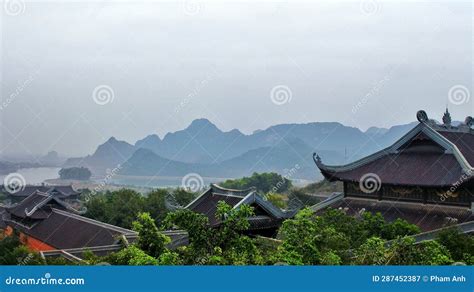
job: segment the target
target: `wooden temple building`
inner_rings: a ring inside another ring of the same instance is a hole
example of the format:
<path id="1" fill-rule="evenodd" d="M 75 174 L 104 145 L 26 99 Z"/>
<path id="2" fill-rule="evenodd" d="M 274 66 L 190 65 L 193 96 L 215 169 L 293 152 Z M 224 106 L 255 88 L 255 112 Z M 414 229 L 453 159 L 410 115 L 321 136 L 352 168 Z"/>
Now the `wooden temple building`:
<path id="1" fill-rule="evenodd" d="M 263 196 L 259 195 L 255 189 L 239 190 L 227 189 L 211 183 L 210 188 L 203 193 L 186 207 L 186 209 L 208 216 L 209 224 L 216 227 L 221 223 L 221 219 L 216 216 L 218 202 L 222 201 L 228 204 L 235 209 L 237 209 L 244 204 L 246 204 L 254 208 L 254 215 L 246 219 L 250 222 L 250 227 L 247 233 L 251 235 L 274 236 L 284 220 L 293 217 L 297 210 L 282 210 L 266 200 Z"/>
<path id="2" fill-rule="evenodd" d="M 18 203 L 38 191 L 39 192 L 48 194 L 65 201 L 72 201 L 80 199 L 81 192 L 75 190 L 71 185 L 63 186 L 51 186 L 43 184 L 41 185 L 27 185 L 17 189 L 13 191 L 9 190 L 4 185 L 0 186 L 0 192 L 5 195 L 7 200 L 6 204 L 13 204 Z"/>
<path id="3" fill-rule="evenodd" d="M 472 117 L 467 117 L 464 123 L 453 125 L 449 111 L 445 111 L 442 125 L 428 118 L 426 112 L 422 111 L 417 112 L 418 125 L 389 147 L 359 160 L 348 164 L 335 166 L 325 165 L 318 155 L 314 153 L 314 160 L 324 177 L 330 181 L 343 181 L 343 195 L 340 200 L 335 200 L 331 207 L 345 209 L 350 213 L 357 214 L 362 210 L 382 213 L 388 219 L 402 218 L 419 226 L 424 230 L 431 230 L 442 227 L 450 223 L 460 223 L 474 220 L 473 212 L 474 208 L 474 121 Z"/>
<path id="4" fill-rule="evenodd" d="M 82 216 L 85 210 L 76 210 L 67 203 L 56 196 L 46 193 L 36 191 L 19 203 L 8 207 L 0 206 L 0 235 L 9 236 L 14 233 L 19 236 L 21 242 L 32 250 L 38 252 L 45 257 L 63 257 L 72 261 L 81 261 L 82 254 L 86 251 L 90 251 L 98 255 L 105 255 L 111 252 L 117 251 L 135 241 L 138 235 L 135 231 L 108 224 Z M 187 234 L 180 231 L 165 231 L 164 234 L 172 238 L 172 244 L 180 245 L 187 240 Z"/>

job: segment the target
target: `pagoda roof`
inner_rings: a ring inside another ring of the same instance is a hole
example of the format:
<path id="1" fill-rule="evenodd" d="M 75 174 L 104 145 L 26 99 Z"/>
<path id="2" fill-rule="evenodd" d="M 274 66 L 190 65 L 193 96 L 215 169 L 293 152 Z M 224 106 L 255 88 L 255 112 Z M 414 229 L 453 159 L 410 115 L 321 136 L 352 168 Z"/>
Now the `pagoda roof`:
<path id="1" fill-rule="evenodd" d="M 363 212 L 380 213 L 389 223 L 399 218 L 407 221 L 418 226 L 423 231 L 430 231 L 453 225 L 474 221 L 474 213 L 469 209 L 455 206 L 437 205 L 424 205 L 412 202 L 392 201 L 383 201 L 361 198 L 345 197 L 340 200 L 336 200 L 327 207 L 317 211 L 316 214 L 321 214 L 325 212 L 330 208 L 343 210 L 348 215 L 357 217 L 362 215 Z"/>
<path id="2" fill-rule="evenodd" d="M 273 227 L 279 225 L 282 219 L 293 217 L 297 210 L 286 211 L 282 210 L 260 196 L 254 188 L 243 190 L 236 190 L 223 188 L 215 184 L 211 184 L 210 188 L 189 204 L 186 208 L 192 211 L 206 215 L 209 219 L 210 226 L 214 226 L 220 224 L 220 220 L 216 217 L 218 202 L 222 201 L 228 204 L 235 209 L 240 208 L 243 204 L 250 205 L 257 205 L 267 213 L 264 215 L 258 215 L 248 218 L 251 225 L 251 229 L 261 229 Z"/>
<path id="3" fill-rule="evenodd" d="M 11 214 L 17 217 L 22 218 L 39 219 L 43 219 L 47 218 L 50 214 L 53 207 L 62 209 L 67 210 L 74 213 L 79 213 L 84 212 L 75 209 L 65 202 L 55 196 L 45 193 L 39 191 L 35 191 L 35 192 L 23 200 L 19 203 L 12 206 L 7 207 L 7 211 Z"/>
<path id="4" fill-rule="evenodd" d="M 472 118 L 468 117 L 465 124 L 461 124 L 457 127 L 449 125 L 439 125 L 428 119 L 425 111 L 421 111 L 417 114 L 420 123 L 391 146 L 359 160 L 345 165 L 335 166 L 325 165 L 317 154 L 313 156 L 316 164 L 326 178 L 330 180 L 358 181 L 366 174 L 376 174 L 384 184 L 423 186 L 450 186 L 457 183 L 465 176 L 463 181 L 472 180 L 474 172 L 474 132 L 472 128 Z M 417 141 L 420 145 L 413 147 L 413 141 Z"/>
<path id="5" fill-rule="evenodd" d="M 27 185 L 21 188 L 17 191 L 12 193 L 5 190 L 5 186 L 2 185 L 0 188 L 1 191 L 13 197 L 27 197 L 36 192 L 37 191 L 50 194 L 56 196 L 60 198 L 65 198 L 82 194 L 76 190 L 70 185 L 64 186 L 60 186 L 38 185 L 39 186 L 31 185 Z"/>
<path id="6" fill-rule="evenodd" d="M 119 241 L 119 237 L 124 236 L 128 239 L 133 239 L 137 236 L 136 232 L 81 216 L 81 212 L 74 209 L 62 200 L 48 194 L 37 191 L 25 199 L 15 206 L 5 208 L 5 212 L 2 216 L 3 223 L 12 227 L 48 245 L 58 249 L 63 249 L 80 248 L 98 246 L 105 246 L 115 244 Z"/>

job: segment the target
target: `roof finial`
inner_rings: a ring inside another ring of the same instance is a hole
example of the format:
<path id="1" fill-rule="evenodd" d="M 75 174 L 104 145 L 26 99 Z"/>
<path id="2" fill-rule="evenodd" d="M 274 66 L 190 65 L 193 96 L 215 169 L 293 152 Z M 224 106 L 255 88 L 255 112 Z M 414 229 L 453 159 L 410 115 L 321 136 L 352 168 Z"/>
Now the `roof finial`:
<path id="1" fill-rule="evenodd" d="M 424 123 L 428 121 L 428 117 L 427 113 L 423 110 L 419 110 L 417 113 L 417 118 L 420 123 Z"/>
<path id="2" fill-rule="evenodd" d="M 470 129 L 473 125 L 474 127 L 474 121 L 473 117 L 469 116 L 467 118 L 466 116 L 465 123 Z"/>
<path id="3" fill-rule="evenodd" d="M 313 159 L 316 165 L 318 165 L 322 163 L 322 161 L 320 157 L 317 153 L 313 153 Z"/>
<path id="4" fill-rule="evenodd" d="M 448 109 L 448 106 L 446 106 L 446 111 L 443 116 L 442 121 L 443 119 L 443 124 L 446 126 L 451 126 L 451 122 L 452 122 L 451 116 Z"/>

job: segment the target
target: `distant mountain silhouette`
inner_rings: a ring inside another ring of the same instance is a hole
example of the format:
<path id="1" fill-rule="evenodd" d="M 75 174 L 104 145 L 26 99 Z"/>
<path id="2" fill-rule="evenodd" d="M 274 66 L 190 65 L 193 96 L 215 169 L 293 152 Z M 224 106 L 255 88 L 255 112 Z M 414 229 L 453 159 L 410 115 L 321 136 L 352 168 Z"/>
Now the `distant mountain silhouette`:
<path id="1" fill-rule="evenodd" d="M 67 160 L 63 166 L 64 167 L 81 166 L 89 168 L 93 173 L 98 174 L 103 174 L 107 169 L 111 169 L 116 167 L 129 159 L 136 150 L 134 146 L 124 141 L 120 141 L 113 137 L 112 137 L 103 144 L 98 146 L 97 150 L 91 155 L 87 156 L 83 158 L 71 158 Z"/>
<path id="2" fill-rule="evenodd" d="M 84 166 L 90 168 L 95 174 L 100 175 L 106 170 L 122 164 L 122 174 L 144 176 L 156 175 L 163 176 L 181 176 L 191 172 L 197 172 L 203 176 L 218 177 L 238 177 L 256 172 L 273 171 L 283 174 L 298 165 L 299 169 L 293 175 L 297 178 L 314 179 L 318 175 L 312 160 L 312 153 L 317 152 L 327 164 L 338 164 L 352 161 L 388 146 L 416 125 L 416 123 L 397 126 L 387 129 L 373 127 L 364 132 L 357 128 L 345 126 L 335 122 L 322 122 L 302 124 L 285 124 L 277 125 L 246 135 L 235 129 L 228 132 L 222 131 L 207 119 L 196 119 L 186 129 L 166 134 L 162 140 L 156 135 L 150 135 L 132 145 L 124 141 L 118 141 L 113 137 L 98 147 L 94 154 L 81 158 L 70 158 L 64 166 Z"/>

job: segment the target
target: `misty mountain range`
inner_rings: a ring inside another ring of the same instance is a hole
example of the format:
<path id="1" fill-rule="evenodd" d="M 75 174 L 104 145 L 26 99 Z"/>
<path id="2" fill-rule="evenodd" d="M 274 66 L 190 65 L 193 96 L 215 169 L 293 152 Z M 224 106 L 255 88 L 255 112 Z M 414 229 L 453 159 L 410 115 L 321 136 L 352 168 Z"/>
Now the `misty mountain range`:
<path id="1" fill-rule="evenodd" d="M 256 131 L 252 134 L 246 135 L 235 129 L 228 132 L 223 132 L 207 119 L 199 119 L 192 122 L 186 129 L 165 135 L 162 139 L 156 135 L 150 135 L 132 145 L 124 141 L 119 141 L 113 137 L 98 147 L 94 153 L 85 157 L 68 159 L 63 167 L 81 166 L 88 167 L 97 176 L 103 176 L 107 171 L 121 165 L 120 175 L 147 176 L 183 176 L 192 172 L 205 177 L 231 178 L 249 175 L 255 172 L 266 172 L 273 171 L 285 175 L 291 171 L 293 179 L 314 179 L 320 177 L 312 160 L 312 153 L 317 152 L 326 164 L 337 164 L 350 162 L 388 146 L 416 125 L 416 123 L 396 126 L 389 129 L 373 127 L 364 132 L 357 128 L 345 126 L 335 122 L 324 122 L 301 124 L 284 124 L 272 126 L 265 130 Z"/>

